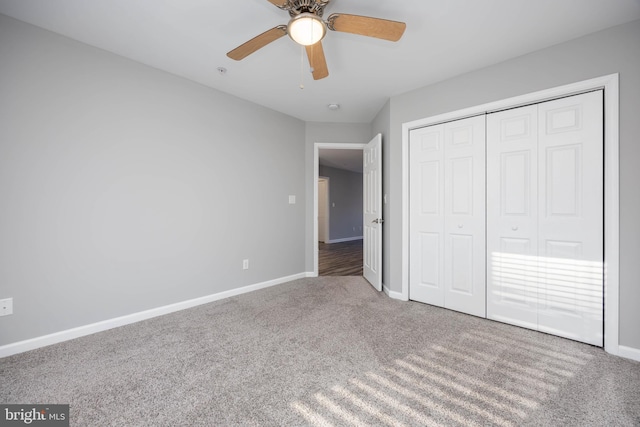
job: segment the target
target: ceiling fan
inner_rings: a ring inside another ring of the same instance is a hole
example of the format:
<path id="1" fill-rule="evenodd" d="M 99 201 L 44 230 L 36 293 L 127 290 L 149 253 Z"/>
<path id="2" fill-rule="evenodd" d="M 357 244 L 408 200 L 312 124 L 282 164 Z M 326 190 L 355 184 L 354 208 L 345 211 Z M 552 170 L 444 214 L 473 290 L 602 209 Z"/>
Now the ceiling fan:
<path id="1" fill-rule="evenodd" d="M 395 42 L 401 38 L 407 25 L 402 22 L 356 15 L 333 13 L 326 21 L 322 20 L 324 10 L 331 0 L 268 0 L 269 2 L 283 10 L 288 11 L 291 18 L 287 25 L 279 25 L 255 37 L 227 53 L 228 57 L 239 61 L 270 43 L 287 34 L 297 43 L 305 46 L 314 80 L 323 79 L 329 75 L 328 69 L 321 41 L 329 30 L 355 34 L 378 38 Z"/>

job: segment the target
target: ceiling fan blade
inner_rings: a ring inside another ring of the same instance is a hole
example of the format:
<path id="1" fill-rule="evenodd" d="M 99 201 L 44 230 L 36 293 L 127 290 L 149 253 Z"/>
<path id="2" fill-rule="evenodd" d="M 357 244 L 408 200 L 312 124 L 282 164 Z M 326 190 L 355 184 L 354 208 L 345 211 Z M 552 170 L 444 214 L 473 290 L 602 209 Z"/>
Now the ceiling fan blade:
<path id="1" fill-rule="evenodd" d="M 276 6 L 282 9 L 287 2 L 287 0 L 267 0 L 271 3 Z"/>
<path id="2" fill-rule="evenodd" d="M 315 45 L 306 46 L 306 50 L 310 65 L 313 70 L 312 74 L 314 79 L 315 80 L 319 80 L 324 78 L 328 76 L 329 74 L 323 47 L 321 42 L 317 42 Z"/>
<path id="3" fill-rule="evenodd" d="M 391 41 L 397 41 L 402 37 L 407 25 L 403 22 L 393 21 L 384 19 L 368 17 L 359 15 L 341 14 L 332 14 L 328 19 L 328 26 L 331 30 L 373 37 Z"/>
<path id="4" fill-rule="evenodd" d="M 227 53 L 227 56 L 235 60 L 241 60 L 263 47 L 272 42 L 287 34 L 286 26 L 281 25 L 273 28 L 255 37 L 234 49 Z"/>

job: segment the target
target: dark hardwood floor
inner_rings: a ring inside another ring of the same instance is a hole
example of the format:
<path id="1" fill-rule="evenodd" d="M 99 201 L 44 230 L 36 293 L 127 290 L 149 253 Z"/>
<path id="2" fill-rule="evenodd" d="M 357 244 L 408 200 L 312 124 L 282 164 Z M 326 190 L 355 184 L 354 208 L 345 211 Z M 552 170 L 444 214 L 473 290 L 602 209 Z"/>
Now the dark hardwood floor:
<path id="1" fill-rule="evenodd" d="M 319 243 L 318 262 L 319 276 L 362 276 L 363 272 L 363 240 L 356 240 L 347 242 L 327 244 L 323 243 Z"/>

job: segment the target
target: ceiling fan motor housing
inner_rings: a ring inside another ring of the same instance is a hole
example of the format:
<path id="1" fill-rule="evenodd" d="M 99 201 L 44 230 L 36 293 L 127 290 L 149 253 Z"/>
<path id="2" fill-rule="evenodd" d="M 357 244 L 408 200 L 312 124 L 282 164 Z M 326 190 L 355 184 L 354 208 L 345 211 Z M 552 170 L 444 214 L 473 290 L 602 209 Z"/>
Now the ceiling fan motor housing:
<path id="1" fill-rule="evenodd" d="M 325 8 L 331 0 L 289 0 L 283 5 L 283 9 L 287 10 L 292 18 L 302 13 L 311 13 L 317 15 L 318 17 L 322 17 Z"/>

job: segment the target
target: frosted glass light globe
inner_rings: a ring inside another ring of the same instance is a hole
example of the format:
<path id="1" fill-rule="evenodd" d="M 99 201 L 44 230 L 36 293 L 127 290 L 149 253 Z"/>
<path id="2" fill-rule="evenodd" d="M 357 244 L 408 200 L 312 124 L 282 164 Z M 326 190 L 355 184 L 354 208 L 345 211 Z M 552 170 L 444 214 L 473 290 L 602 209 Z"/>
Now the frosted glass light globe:
<path id="1" fill-rule="evenodd" d="M 313 14 L 304 12 L 291 19 L 288 25 L 288 34 L 295 42 L 304 46 L 312 45 L 323 39 L 323 38 L 326 33 L 326 27 L 323 21 L 317 16 Z"/>

